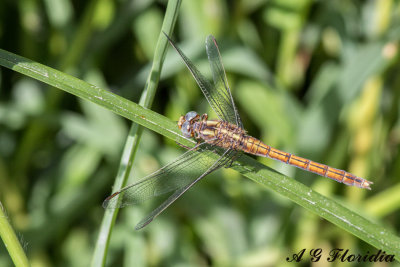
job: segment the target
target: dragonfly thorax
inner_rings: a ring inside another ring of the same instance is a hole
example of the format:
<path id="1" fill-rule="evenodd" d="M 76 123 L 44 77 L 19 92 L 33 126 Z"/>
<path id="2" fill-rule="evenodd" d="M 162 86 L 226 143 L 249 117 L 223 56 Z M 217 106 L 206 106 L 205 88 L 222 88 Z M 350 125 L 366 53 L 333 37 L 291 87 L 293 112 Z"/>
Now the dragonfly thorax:
<path id="1" fill-rule="evenodd" d="M 194 137 L 194 130 L 193 128 L 194 124 L 200 120 L 200 116 L 194 111 L 189 111 L 185 116 L 181 116 L 178 122 L 178 127 L 180 128 L 183 135 L 188 138 Z"/>

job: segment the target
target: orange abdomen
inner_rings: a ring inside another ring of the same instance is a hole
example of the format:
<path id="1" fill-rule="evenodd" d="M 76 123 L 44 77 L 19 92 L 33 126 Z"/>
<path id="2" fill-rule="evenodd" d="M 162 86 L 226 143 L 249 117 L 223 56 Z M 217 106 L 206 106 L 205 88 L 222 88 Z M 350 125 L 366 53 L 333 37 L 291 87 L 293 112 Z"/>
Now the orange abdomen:
<path id="1" fill-rule="evenodd" d="M 318 175 L 330 178 L 344 184 L 357 187 L 362 188 L 370 189 L 371 182 L 364 179 L 356 176 L 343 170 L 336 169 L 323 164 L 319 163 L 300 157 L 291 154 L 271 147 L 263 143 L 259 140 L 253 137 L 249 136 L 245 136 L 243 143 L 243 148 L 242 148 L 244 152 L 259 156 L 268 157 L 302 169 L 308 171 L 318 174 Z"/>

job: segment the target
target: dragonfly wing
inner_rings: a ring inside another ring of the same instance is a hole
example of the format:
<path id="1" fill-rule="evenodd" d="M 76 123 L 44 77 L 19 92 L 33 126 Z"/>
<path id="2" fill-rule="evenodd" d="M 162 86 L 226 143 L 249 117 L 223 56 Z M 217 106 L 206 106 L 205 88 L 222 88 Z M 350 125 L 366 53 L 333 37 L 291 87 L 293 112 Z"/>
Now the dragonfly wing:
<path id="1" fill-rule="evenodd" d="M 218 47 L 217 43 L 213 35 L 209 35 L 206 40 L 206 49 L 208 58 L 212 72 L 214 82 L 214 86 L 208 92 L 211 100 L 214 104 L 209 101 L 212 106 L 217 106 L 213 109 L 219 109 L 228 122 L 235 124 L 240 127 L 243 128 L 241 120 L 233 99 L 229 86 L 222 60 Z"/>
<path id="2" fill-rule="evenodd" d="M 211 157 L 207 157 L 214 152 L 209 149 L 210 145 L 204 142 L 187 151 L 179 157 L 177 159 L 137 182 L 127 186 L 107 198 L 103 203 L 104 208 L 112 209 L 140 203 L 152 197 L 159 196 L 183 187 L 205 172 L 214 162 Z"/>
<path id="3" fill-rule="evenodd" d="M 211 172 L 223 166 L 229 165 L 234 155 L 239 152 L 232 150 L 226 150 L 203 142 L 188 151 L 172 162 L 148 176 L 135 183 L 124 188 L 108 197 L 103 203 L 103 207 L 109 209 L 117 208 L 139 203 L 153 197 L 162 195 L 172 191 L 176 191 L 172 195 L 148 216 L 139 223 L 136 228 L 139 229 L 145 226 L 149 223 L 164 210 L 199 180 Z M 215 154 L 220 155 L 219 160 L 214 160 Z"/>
<path id="4" fill-rule="evenodd" d="M 219 159 L 209 166 L 207 170 L 195 179 L 181 188 L 179 188 L 166 200 L 158 207 L 154 210 L 146 217 L 139 222 L 135 227 L 136 231 L 146 226 L 152 221 L 169 206 L 184 193 L 189 189 L 196 183 L 204 177 L 215 170 L 225 165 L 230 162 L 231 156 L 235 151 L 231 150 L 226 150 L 220 157 Z"/>
<path id="5" fill-rule="evenodd" d="M 225 73 L 216 43 L 215 46 L 209 45 L 209 37 L 206 42 L 208 57 L 213 71 L 214 82 L 216 78 L 219 82 L 214 85 L 225 83 L 226 87 L 217 88 L 205 78 L 168 35 L 164 33 L 173 47 L 181 57 L 202 91 L 210 105 L 216 113 L 220 120 L 227 121 L 238 126 L 242 127 L 239 116 L 236 110 L 226 79 Z M 214 74 L 217 69 L 222 70 L 222 73 Z M 210 60 L 210 55 L 211 57 L 213 61 Z"/>

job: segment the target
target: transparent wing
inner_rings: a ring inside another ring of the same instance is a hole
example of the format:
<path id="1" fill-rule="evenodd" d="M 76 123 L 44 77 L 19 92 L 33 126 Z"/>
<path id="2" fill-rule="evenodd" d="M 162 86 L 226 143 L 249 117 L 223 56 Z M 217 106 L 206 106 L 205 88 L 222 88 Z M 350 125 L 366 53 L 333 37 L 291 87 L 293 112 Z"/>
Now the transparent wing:
<path id="1" fill-rule="evenodd" d="M 221 167 L 226 165 L 227 163 L 231 161 L 231 154 L 236 153 L 232 150 L 226 150 L 223 155 L 221 155 L 219 159 L 212 164 L 206 171 L 194 180 L 188 184 L 183 187 L 178 189 L 166 200 L 146 217 L 139 222 L 135 227 L 136 230 L 143 228 L 151 222 L 169 206 L 184 193 L 189 189 L 196 183 L 204 177 L 215 170 Z"/>
<path id="2" fill-rule="evenodd" d="M 222 60 L 218 47 L 217 43 L 213 35 L 209 35 L 206 40 L 206 49 L 208 58 L 212 72 L 213 76 L 214 84 L 214 88 L 208 92 L 213 97 L 211 97 L 220 111 L 220 113 L 224 114 L 224 117 L 229 118 L 229 122 L 233 123 L 243 128 L 241 120 L 233 99 L 229 86 Z"/>
<path id="3" fill-rule="evenodd" d="M 174 161 L 146 177 L 135 183 L 124 188 L 108 197 L 103 203 L 103 208 L 116 208 L 139 203 L 152 197 L 159 196 L 172 191 L 176 192 L 169 198 L 158 208 L 138 224 L 137 229 L 143 228 L 147 224 L 200 179 L 214 170 L 223 166 L 231 159 L 227 157 L 227 154 L 232 153 L 230 149 L 223 152 L 218 148 L 214 148 L 210 149 L 210 145 L 206 143 L 202 143 L 191 149 L 178 158 Z M 218 161 L 212 160 L 211 154 L 216 153 L 222 155 Z"/>
<path id="4" fill-rule="evenodd" d="M 181 57 L 202 91 L 210 105 L 216 113 L 220 120 L 227 121 L 242 128 L 242 124 L 233 101 L 226 77 L 217 45 L 214 38 L 210 35 L 206 41 L 207 52 L 213 75 L 214 81 L 214 85 L 209 82 L 200 72 L 173 41 L 164 33 L 171 44 Z"/>

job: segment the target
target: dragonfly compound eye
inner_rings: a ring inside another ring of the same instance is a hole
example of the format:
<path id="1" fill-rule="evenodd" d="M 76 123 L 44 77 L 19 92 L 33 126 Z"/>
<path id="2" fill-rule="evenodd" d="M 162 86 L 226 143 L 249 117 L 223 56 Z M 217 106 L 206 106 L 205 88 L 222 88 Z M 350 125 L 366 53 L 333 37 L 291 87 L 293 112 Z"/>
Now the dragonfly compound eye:
<path id="1" fill-rule="evenodd" d="M 195 111 L 192 111 L 188 112 L 185 116 L 186 121 L 190 121 L 194 119 L 194 118 L 198 116 L 198 115 Z"/>
<path id="2" fill-rule="evenodd" d="M 189 122 L 187 121 L 185 121 L 182 126 L 181 130 L 183 135 L 188 138 L 192 137 L 191 128 L 191 126 Z"/>

